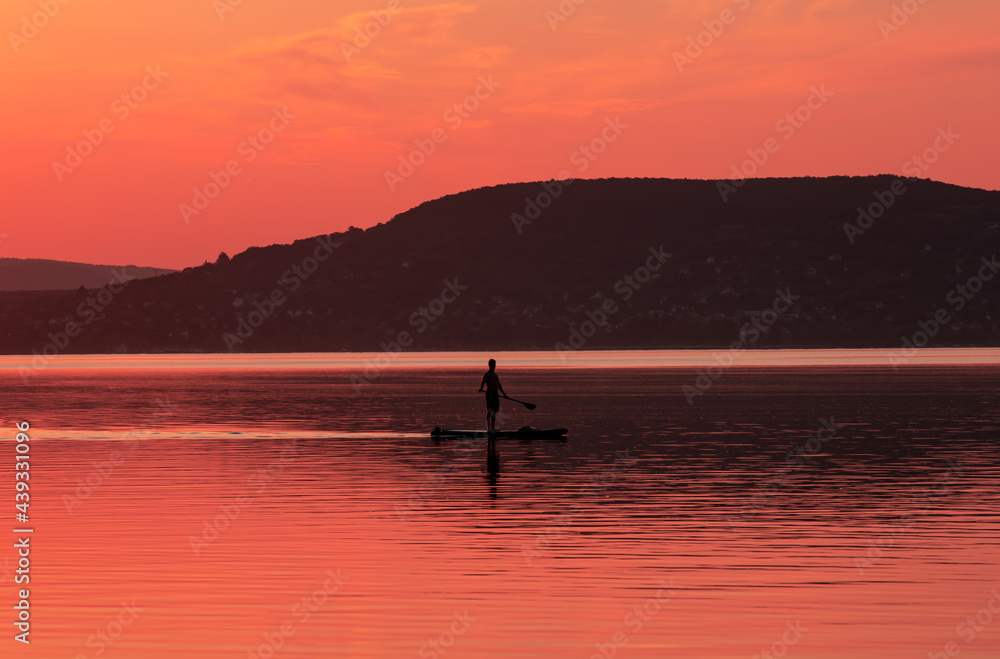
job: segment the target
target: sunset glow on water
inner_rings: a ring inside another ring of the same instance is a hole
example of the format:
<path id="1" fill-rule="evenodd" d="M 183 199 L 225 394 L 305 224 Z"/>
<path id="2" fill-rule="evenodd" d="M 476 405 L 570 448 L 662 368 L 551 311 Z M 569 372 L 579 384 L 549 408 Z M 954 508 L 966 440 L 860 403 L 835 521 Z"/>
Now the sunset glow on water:
<path id="1" fill-rule="evenodd" d="M 481 400 L 475 392 L 482 367 L 463 354 L 413 355 L 356 394 L 349 378 L 370 356 L 165 356 L 65 358 L 83 368 L 44 370 L 31 391 L 9 389 L 8 407 L 32 423 L 33 657 L 196 657 L 311 656 L 588 657 L 615 649 L 616 657 L 752 657 L 771 647 L 795 657 L 914 657 L 958 643 L 964 657 L 995 658 L 1000 641 L 996 625 L 958 632 L 955 627 L 989 605 L 999 579 L 997 370 L 954 363 L 894 371 L 890 366 L 796 367 L 790 353 L 772 367 L 732 368 L 689 406 L 681 389 L 695 380 L 697 367 L 622 369 L 640 353 L 619 353 L 613 367 L 557 368 L 558 354 L 497 355 L 505 387 L 539 406 L 534 412 L 503 401 L 500 427 L 570 427 L 566 441 L 498 441 L 494 463 L 483 440 L 434 441 L 426 432 L 434 426 L 481 428 Z M 679 353 L 656 353 L 648 362 L 661 365 Z M 7 373 L 19 359 L 3 358 Z"/>

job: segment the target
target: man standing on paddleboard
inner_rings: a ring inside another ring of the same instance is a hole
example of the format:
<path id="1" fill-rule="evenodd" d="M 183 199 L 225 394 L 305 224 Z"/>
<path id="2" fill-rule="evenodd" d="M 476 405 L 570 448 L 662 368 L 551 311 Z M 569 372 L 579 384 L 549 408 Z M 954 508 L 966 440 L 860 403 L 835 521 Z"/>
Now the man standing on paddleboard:
<path id="1" fill-rule="evenodd" d="M 488 361 L 489 371 L 484 374 L 479 391 L 483 392 L 486 386 L 487 427 L 488 431 L 495 431 L 495 427 L 496 415 L 499 411 L 499 397 L 501 393 L 506 399 L 506 395 L 495 371 L 496 362 L 493 358 Z"/>

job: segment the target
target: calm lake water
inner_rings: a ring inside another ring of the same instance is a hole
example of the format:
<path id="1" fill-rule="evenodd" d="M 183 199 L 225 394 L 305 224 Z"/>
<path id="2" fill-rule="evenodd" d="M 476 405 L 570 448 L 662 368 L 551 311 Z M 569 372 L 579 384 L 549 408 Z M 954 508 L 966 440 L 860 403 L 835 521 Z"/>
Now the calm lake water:
<path id="1" fill-rule="evenodd" d="M 498 355 L 498 371 L 508 394 L 538 404 L 535 412 L 503 400 L 501 426 L 569 427 L 567 441 L 484 441 L 435 441 L 426 434 L 433 427 L 481 428 L 484 405 L 477 391 L 487 355 L 411 355 L 374 370 L 367 356 L 80 357 L 57 360 L 22 379 L 23 357 L 0 357 L 7 457 L 2 489 L 12 501 L 15 421 L 31 422 L 31 648 L 4 638 L 2 656 L 144 658 L 177 657 L 617 657 L 751 658 L 765 655 L 808 658 L 1000 658 L 1000 351 L 929 352 L 894 372 L 881 352 L 834 351 L 742 359 L 699 389 L 696 363 L 710 363 L 712 353 L 625 353 L 585 355 Z M 12 621 L 14 549 L 0 550 L 4 605 Z M 700 391 L 688 403 L 683 386 Z"/>

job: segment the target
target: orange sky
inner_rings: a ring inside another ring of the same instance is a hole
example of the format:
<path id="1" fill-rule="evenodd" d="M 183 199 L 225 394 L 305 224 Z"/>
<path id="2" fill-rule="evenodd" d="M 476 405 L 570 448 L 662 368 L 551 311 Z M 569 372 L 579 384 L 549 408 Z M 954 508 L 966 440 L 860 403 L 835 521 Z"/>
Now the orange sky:
<path id="1" fill-rule="evenodd" d="M 969 186 L 997 189 L 1000 170 L 996 165 L 1000 4 L 990 0 L 699 0 L 501 0 L 477 2 L 246 0 L 222 13 L 231 0 L 7 0 L 0 6 L 2 118 L 0 256 L 183 267 L 244 249 L 377 222 L 440 195 L 493 184 L 558 177 L 565 169 L 580 177 L 610 176 L 724 178 L 770 137 L 780 146 L 757 171 L 758 176 L 904 173 L 905 162 L 934 145 L 940 127 L 960 135 L 923 176 Z M 385 177 L 420 140 L 428 147 L 437 136 L 434 152 L 406 178 L 390 186 Z M 617 117 L 628 127 L 593 161 L 572 156 Z M 230 161 L 234 177 L 196 216 L 182 210 Z M 777 122 L 807 101 L 814 87 L 833 94 L 793 131 Z M 703 34 L 704 51 L 679 68 L 674 55 L 707 28 L 706 20 L 719 34 Z M 66 153 L 84 140 L 84 131 L 100 142 L 78 161 Z M 890 32 L 894 4 L 916 10 Z M 257 149 L 244 140 L 262 130 L 270 143 Z M 462 116 L 448 110 L 465 100 L 475 109 Z M 374 36 L 369 42 L 353 40 L 365 25 Z M 383 27 L 368 13 L 382 10 Z"/>

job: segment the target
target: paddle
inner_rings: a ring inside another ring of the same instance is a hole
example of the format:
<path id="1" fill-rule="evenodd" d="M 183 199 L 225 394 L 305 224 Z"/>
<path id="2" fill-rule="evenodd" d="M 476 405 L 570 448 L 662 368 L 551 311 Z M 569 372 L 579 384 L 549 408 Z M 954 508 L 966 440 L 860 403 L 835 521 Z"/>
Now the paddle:
<path id="1" fill-rule="evenodd" d="M 537 406 L 534 404 L 526 402 L 511 398 L 505 395 L 502 397 L 513 402 L 519 403 L 526 407 L 526 409 L 530 410 L 534 410 Z"/>

